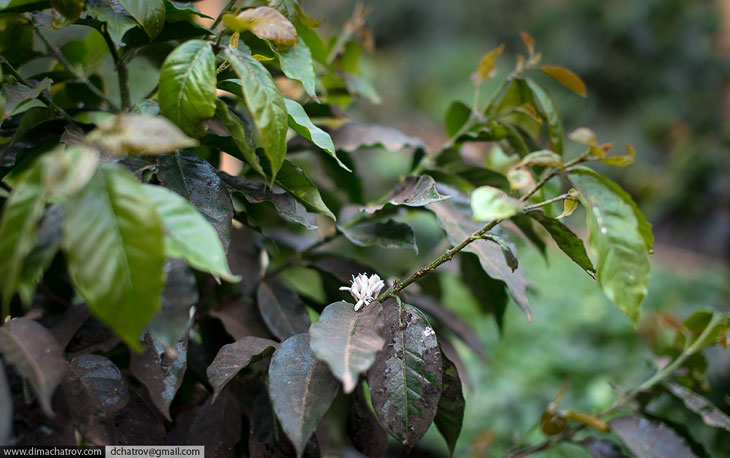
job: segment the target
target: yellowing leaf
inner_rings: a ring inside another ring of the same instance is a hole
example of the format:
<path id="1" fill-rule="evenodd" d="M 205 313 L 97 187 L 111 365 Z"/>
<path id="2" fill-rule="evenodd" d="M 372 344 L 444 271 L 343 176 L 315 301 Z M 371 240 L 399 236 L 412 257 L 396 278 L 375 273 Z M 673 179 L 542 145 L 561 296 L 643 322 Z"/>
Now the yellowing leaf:
<path id="1" fill-rule="evenodd" d="M 297 43 L 298 35 L 295 27 L 287 18 L 274 8 L 268 7 L 257 7 L 244 10 L 236 15 L 230 14 L 226 14 L 223 19 L 226 27 L 236 32 L 248 31 L 261 38 L 269 40 L 282 47 L 288 47 Z"/>
<path id="2" fill-rule="evenodd" d="M 581 127 L 576 129 L 568 135 L 569 139 L 578 143 L 591 147 L 598 147 L 598 143 L 597 138 L 594 132 L 589 128 Z"/>
<path id="3" fill-rule="evenodd" d="M 601 158 L 600 161 L 607 164 L 622 167 L 632 164 L 634 160 L 636 154 L 635 150 L 632 145 L 628 144 L 626 147 L 627 151 L 627 154 L 619 156 L 605 157 Z"/>
<path id="4" fill-rule="evenodd" d="M 582 97 L 586 97 L 586 87 L 584 82 L 573 72 L 563 67 L 550 65 L 543 65 L 538 68 L 564 86 L 582 96 Z"/>
<path id="5" fill-rule="evenodd" d="M 496 60 L 503 51 L 505 45 L 501 43 L 501 45 L 483 56 L 479 63 L 476 75 L 477 84 L 480 84 L 494 75 L 496 64 Z"/>
<path id="6" fill-rule="evenodd" d="M 535 49 L 534 44 L 534 38 L 528 33 L 524 31 L 520 33 L 521 38 L 525 45 L 528 50 L 530 56 L 533 56 L 534 54 Z"/>
<path id="7" fill-rule="evenodd" d="M 563 212 L 555 219 L 560 219 L 572 215 L 578 207 L 578 201 L 573 199 L 568 198 L 564 200 L 563 205 Z"/>

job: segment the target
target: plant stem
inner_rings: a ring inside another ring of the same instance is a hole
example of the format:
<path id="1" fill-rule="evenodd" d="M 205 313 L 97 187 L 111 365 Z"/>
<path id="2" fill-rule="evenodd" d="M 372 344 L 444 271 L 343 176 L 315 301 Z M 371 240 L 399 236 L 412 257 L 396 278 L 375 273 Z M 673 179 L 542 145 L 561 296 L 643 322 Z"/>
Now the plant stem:
<path id="1" fill-rule="evenodd" d="M 112 39 L 108 32 L 107 27 L 103 27 L 103 36 L 117 68 L 118 80 L 122 109 L 126 109 L 130 107 L 131 103 L 128 80 L 128 71 L 126 63 L 120 56 Z"/>
<path id="2" fill-rule="evenodd" d="M 236 1 L 237 0 L 230 0 L 226 5 L 221 11 L 214 21 L 210 27 L 211 30 L 215 29 L 222 19 L 223 15 L 229 11 L 230 11 L 233 6 L 235 5 Z"/>
<path id="3" fill-rule="evenodd" d="M 91 92 L 106 102 L 113 111 L 119 111 L 119 107 L 111 100 L 84 75 L 75 69 L 69 61 L 65 57 L 58 48 L 52 45 L 40 31 L 40 29 L 36 28 L 36 34 L 54 56 L 76 79 L 86 85 Z"/>
<path id="4" fill-rule="evenodd" d="M 73 118 L 64 110 L 60 107 L 55 104 L 52 100 L 41 93 L 37 97 L 55 112 L 59 116 L 69 123 L 74 122 Z M 0 63 L 4 64 L 11 75 L 17 80 L 28 87 L 32 87 L 32 84 L 20 75 L 17 71 L 4 57 L 0 56 Z"/>
<path id="5" fill-rule="evenodd" d="M 335 239 L 341 235 L 339 232 L 337 232 L 325 237 L 302 251 L 289 256 L 282 264 L 268 272 L 263 276 L 266 278 L 270 278 L 282 272 L 299 260 L 305 257 L 317 249 Z"/>
<path id="6" fill-rule="evenodd" d="M 547 205 L 557 202 L 561 201 L 570 197 L 571 196 L 567 193 L 558 196 L 554 198 L 541 202 L 523 207 L 523 211 L 527 212 Z"/>

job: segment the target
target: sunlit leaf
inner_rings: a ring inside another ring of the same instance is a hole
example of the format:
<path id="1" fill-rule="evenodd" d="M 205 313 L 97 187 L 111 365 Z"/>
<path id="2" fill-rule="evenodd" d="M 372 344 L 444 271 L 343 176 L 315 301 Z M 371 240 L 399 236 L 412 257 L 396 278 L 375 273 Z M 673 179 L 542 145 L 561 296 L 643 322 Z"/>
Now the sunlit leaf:
<path id="1" fill-rule="evenodd" d="M 165 23 L 166 9 L 163 0 L 118 0 L 137 22 L 141 24 L 144 30 L 151 40 L 155 38 L 162 30 Z"/>
<path id="2" fill-rule="evenodd" d="M 475 220 L 480 221 L 488 221 L 500 219 L 506 219 L 518 214 L 522 211 L 523 204 L 517 200 L 509 196 L 501 190 L 490 186 L 483 186 L 475 189 L 471 196 L 471 205 Z"/>
<path id="3" fill-rule="evenodd" d="M 241 32 L 248 31 L 261 38 L 269 40 L 282 47 L 288 47 L 297 43 L 298 35 L 295 27 L 287 18 L 274 8 L 264 6 L 246 9 L 236 15 L 230 14 L 224 15 L 223 20 L 226 27 L 234 31 Z"/>
<path id="4" fill-rule="evenodd" d="M 352 304 L 341 301 L 328 305 L 324 310 L 317 321 L 310 328 L 311 348 L 317 358 L 326 362 L 335 377 L 341 381 L 344 393 L 351 393 L 355 388 L 358 382 L 359 375 L 367 371 L 375 360 L 376 353 L 382 349 L 384 343 L 383 334 L 383 314 L 381 304 L 377 302 L 372 302 L 361 311 L 355 312 Z"/>
<path id="5" fill-rule="evenodd" d="M 163 154 L 198 145 L 198 141 L 189 137 L 174 124 L 164 117 L 135 114 L 121 114 L 101 124 L 86 136 L 86 141 L 98 147 L 103 151 L 118 155 L 133 154 Z"/>
<path id="6" fill-rule="evenodd" d="M 547 150 L 539 150 L 531 153 L 521 159 L 520 162 L 514 167 L 525 166 L 542 166 L 556 168 L 562 166 L 562 157 L 554 152 Z"/>
<path id="7" fill-rule="evenodd" d="M 585 83 L 573 72 L 561 66 L 547 65 L 541 65 L 538 69 L 550 76 L 567 88 L 584 97 L 587 95 Z"/>

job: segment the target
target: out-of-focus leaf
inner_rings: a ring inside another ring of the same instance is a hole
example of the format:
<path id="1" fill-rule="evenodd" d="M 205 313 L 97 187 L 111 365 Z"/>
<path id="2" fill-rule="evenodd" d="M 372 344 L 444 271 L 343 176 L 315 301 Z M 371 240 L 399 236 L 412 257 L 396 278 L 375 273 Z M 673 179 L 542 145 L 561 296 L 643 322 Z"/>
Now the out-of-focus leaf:
<path id="1" fill-rule="evenodd" d="M 550 76 L 564 86 L 583 97 L 587 96 L 585 83 L 581 79 L 580 77 L 570 70 L 561 66 L 547 65 L 543 65 L 537 68 Z"/>
<path id="2" fill-rule="evenodd" d="M 51 405 L 52 398 L 57 386 L 62 382 L 66 369 L 63 350 L 46 328 L 34 321 L 24 318 L 17 318 L 9 321 L 0 328 L 0 350 L 6 362 L 14 367 L 20 375 L 30 382 L 44 412 L 49 416 L 53 415 Z"/>
<path id="3" fill-rule="evenodd" d="M 227 263 L 225 252 L 217 233 L 213 227 L 187 200 L 176 193 L 161 186 L 149 185 L 143 185 L 146 195 L 156 208 L 162 220 L 165 231 L 165 251 L 167 256 L 185 259 L 190 265 L 199 270 L 207 272 L 231 282 L 236 282 L 241 279 L 232 273 Z"/>
<path id="4" fill-rule="evenodd" d="M 478 240 L 469 244 L 464 251 L 473 253 L 477 255 L 484 271 L 493 279 L 504 281 L 512 297 L 530 320 L 531 314 L 526 294 L 527 282 L 521 267 L 513 272 L 505 262 L 501 249 L 494 243 L 484 240 Z M 448 200 L 431 204 L 427 207 L 436 214 L 439 224 L 443 227 L 452 246 L 456 246 L 471 235 L 482 226 L 472 221 L 469 200 L 461 194 L 456 193 Z"/>
<path id="5" fill-rule="evenodd" d="M 447 134 L 450 138 L 454 137 L 463 127 L 469 119 L 472 111 L 470 107 L 459 101 L 453 101 L 448 108 L 445 117 L 445 126 Z"/>
<path id="6" fill-rule="evenodd" d="M 96 171 L 99 163 L 99 156 L 97 152 L 83 146 L 74 146 L 64 150 L 59 148 L 52 152 L 46 154 L 40 159 L 40 163 L 43 187 L 50 198 L 54 199 L 70 197 L 86 185 Z"/>
<path id="7" fill-rule="evenodd" d="M 250 429 L 248 445 L 248 457 L 274 458 L 285 458 L 295 456 L 296 452 L 293 445 L 282 429 L 274 411 L 267 392 L 263 391 L 254 399 L 250 420 Z M 303 452 L 303 458 L 321 458 L 316 433 L 310 439 Z"/>
<path id="8" fill-rule="evenodd" d="M 579 127 L 570 133 L 567 137 L 571 140 L 589 147 L 597 147 L 599 146 L 597 138 L 594 132 L 590 128 L 584 127 Z"/>
<path id="9" fill-rule="evenodd" d="M 219 309 L 210 311 L 209 314 L 222 322 L 226 331 L 235 341 L 249 336 L 265 338 L 274 338 L 266 326 L 261 317 L 256 305 L 253 301 L 238 301 L 224 306 Z"/>
<path id="10" fill-rule="evenodd" d="M 519 163 L 514 167 L 531 166 L 543 166 L 556 168 L 562 166 L 562 157 L 554 152 L 547 150 L 541 150 L 530 153 L 521 159 Z"/>
<path id="11" fill-rule="evenodd" d="M 30 253 L 34 246 L 39 223 L 43 214 L 45 197 L 45 193 L 41 181 L 41 167 L 34 167 L 30 172 L 21 182 L 17 183 L 3 207 L 0 222 L 0 287 L 2 291 L 3 317 L 7 314 L 11 298 L 16 291 L 20 282 L 24 257 Z"/>
<path id="12" fill-rule="evenodd" d="M 578 207 L 578 200 L 570 198 L 566 198 L 563 202 L 563 210 L 559 216 L 555 219 L 560 219 L 572 215 Z"/>
<path id="13" fill-rule="evenodd" d="M 679 384 L 670 382 L 665 385 L 669 391 L 680 399 L 688 409 L 701 416 L 704 423 L 710 426 L 730 431 L 730 418 L 717 407 L 704 397 L 690 390 Z"/>
<path id="14" fill-rule="evenodd" d="M 511 190 L 526 191 L 529 187 L 535 183 L 534 179 L 528 169 L 523 167 L 521 168 L 516 168 L 510 169 L 507 173 L 507 178 L 509 182 Z"/>
<path id="15" fill-rule="evenodd" d="M 635 206 L 628 195 L 609 180 L 596 172 L 586 168 L 575 168 L 570 170 L 570 180 L 578 191 L 581 202 L 587 210 L 587 222 L 590 235 L 589 244 L 597 254 L 597 277 L 604 292 L 632 321 L 636 326 L 640 313 L 640 305 L 647 293 L 647 286 L 649 278 L 649 263 L 645 241 L 642 236 L 641 223 L 637 216 Z"/>
<path id="16" fill-rule="evenodd" d="M 252 297 L 255 293 L 265 269 L 264 262 L 262 255 L 266 255 L 264 254 L 256 234 L 242 229 L 234 229 L 231 242 L 227 256 L 232 271 L 243 278 L 237 285 L 239 290 L 244 297 Z"/>
<path id="17" fill-rule="evenodd" d="M 518 227 L 520 231 L 540 252 L 546 258 L 546 245 L 542 238 L 534 229 L 532 221 L 527 215 L 516 215 L 510 219 Z"/>
<path id="18" fill-rule="evenodd" d="M 384 322 L 381 304 L 376 301 L 369 304 L 361 311 L 355 312 L 352 304 L 340 301 L 327 306 L 319 317 L 318 321 L 311 325 L 309 332 L 311 339 L 311 349 L 317 357 L 327 363 L 334 376 L 342 382 L 344 392 L 349 393 L 354 390 L 358 382 L 359 375 L 367 371 L 373 363 L 377 352 L 381 350 L 384 344 L 383 333 Z"/>
<path id="19" fill-rule="evenodd" d="M 147 199 L 144 189 L 130 172 L 110 165 L 104 165 L 84 189 L 70 200 L 64 226 L 62 245 L 67 260 L 69 272 L 74 286 L 86 301 L 91 311 L 134 348 L 140 350 L 139 337 L 142 331 L 158 310 L 163 285 L 164 245 L 162 221 L 152 203 Z"/>
<path id="20" fill-rule="evenodd" d="M 232 457 L 236 456 L 234 448 L 240 439 L 242 427 L 242 416 L 240 404 L 234 395 L 227 391 L 223 391 L 217 398 L 209 397 L 197 413 L 192 423 L 188 436 L 188 445 L 204 445 L 206 456 L 217 457 Z"/>
<path id="21" fill-rule="evenodd" d="M 13 404 L 9 386 L 4 367 L 2 361 L 0 361 L 0 446 L 8 446 L 12 434 L 13 414 Z"/>
<path id="22" fill-rule="evenodd" d="M 521 213 L 523 205 L 520 201 L 509 196 L 503 191 L 497 188 L 487 186 L 483 186 L 475 189 L 471 196 L 471 205 L 475 220 L 480 221 L 488 221 L 500 219 L 506 219 Z"/>
<path id="23" fill-rule="evenodd" d="M 48 209 L 42 219 L 39 227 L 35 244 L 24 260 L 18 284 L 17 290 L 23 304 L 27 306 L 31 305 L 34 292 L 44 273 L 50 265 L 58 251 L 61 243 L 62 227 L 66 207 L 62 204 L 56 204 Z"/>
<path id="24" fill-rule="evenodd" d="M 174 124 L 167 119 L 159 116 L 151 116 L 139 114 L 121 114 L 103 123 L 87 135 L 86 141 L 98 147 L 102 150 L 116 155 L 135 154 L 142 154 L 147 155 L 168 153 L 181 149 L 197 146 L 199 141 L 189 137 Z"/>
<path id="25" fill-rule="evenodd" d="M 682 438 L 675 432 L 662 423 L 653 422 L 639 416 L 623 416 L 615 419 L 610 422 L 611 429 L 623 442 L 629 450 L 639 458 L 687 458 L 696 456 Z"/>
<path id="26" fill-rule="evenodd" d="M 231 344 L 224 345 L 218 352 L 215 358 L 206 371 L 208 380 L 214 390 L 214 397 L 216 397 L 225 387 L 229 381 L 233 379 L 240 371 L 249 365 L 272 355 L 279 346 L 277 342 L 267 339 L 250 336 L 242 338 Z"/>
<path id="27" fill-rule="evenodd" d="M 461 431 L 465 407 L 465 400 L 463 394 L 461 381 L 456 366 L 442 353 L 442 389 L 441 396 L 438 403 L 438 407 L 434 422 L 442 435 L 446 441 L 451 456 L 453 456 L 456 444 Z"/>
<path id="28" fill-rule="evenodd" d="M 87 14 L 106 24 L 108 33 L 114 44 L 120 47 L 123 46 L 123 38 L 126 33 L 137 26 L 137 22 L 134 19 L 126 10 L 119 0 L 103 0 L 101 1 L 87 2 L 87 6 L 86 10 Z"/>
<path id="29" fill-rule="evenodd" d="M 526 82 L 536 100 L 539 104 L 538 108 L 547 121 L 548 129 L 550 140 L 551 150 L 559 155 L 563 155 L 563 128 L 562 121 L 555 105 L 549 94 L 541 87 L 536 83 L 530 79 L 525 79 Z"/>
<path id="30" fill-rule="evenodd" d="M 278 11 L 288 19 L 292 22 L 296 20 L 299 15 L 300 8 L 298 0 L 268 0 L 268 5 Z"/>
<path id="31" fill-rule="evenodd" d="M 442 387 L 442 365 L 441 354 L 435 334 L 425 316 L 416 308 L 407 304 L 398 304 L 393 298 L 383 302 L 385 317 L 385 347 L 378 355 L 375 362 L 368 372 L 368 383 L 375 412 L 388 433 L 405 446 L 411 448 L 423 436 L 435 417 Z"/>
<path id="32" fill-rule="evenodd" d="M 412 175 L 407 177 L 397 185 L 395 189 L 380 203 L 366 206 L 366 211 L 372 213 L 383 208 L 386 204 L 395 205 L 403 205 L 415 207 L 425 206 L 432 203 L 447 199 L 448 197 L 440 194 L 436 188 L 436 184 L 433 178 L 428 175 Z"/>
<path id="33" fill-rule="evenodd" d="M 506 284 L 502 281 L 491 278 L 484 270 L 480 263 L 478 256 L 464 253 L 460 257 L 460 266 L 461 274 L 465 283 L 469 288 L 472 294 L 477 300 L 482 308 L 485 312 L 493 315 L 500 332 L 503 330 L 504 321 L 504 315 L 509 297 L 506 290 Z"/>
<path id="34" fill-rule="evenodd" d="M 241 152 L 245 160 L 256 172 L 265 177 L 265 173 L 261 166 L 257 157 L 253 146 L 249 144 L 244 124 L 238 117 L 229 110 L 225 102 L 217 98 L 216 103 L 216 114 L 229 132 L 236 145 Z"/>
<path id="35" fill-rule="evenodd" d="M 3 86 L 5 99 L 5 104 L 4 108 L 0 113 L 0 118 L 6 119 L 13 115 L 19 114 L 34 106 L 32 103 L 43 91 L 50 89 L 52 82 L 48 77 L 44 79 L 30 87 L 20 83 L 12 84 L 5 82 Z"/>
<path id="36" fill-rule="evenodd" d="M 158 175 L 163 185 L 189 200 L 193 207 L 198 210 L 215 229 L 225 251 L 230 243 L 232 224 L 233 208 L 229 193 L 217 173 L 216 169 L 208 162 L 189 152 L 176 152 L 170 155 L 160 156 L 158 160 L 159 167 Z"/>
<path id="37" fill-rule="evenodd" d="M 283 164 L 286 151 L 287 114 L 284 99 L 275 84 L 270 74 L 262 64 L 251 57 L 235 49 L 226 49 L 225 53 L 241 82 L 241 87 L 245 102 L 253 120 L 261 134 L 265 153 L 270 162 L 272 171 L 271 178 L 272 184 Z"/>
<path id="38" fill-rule="evenodd" d="M 148 334 L 145 334 L 143 341 L 146 351 L 140 354 L 133 352 L 130 357 L 130 371 L 146 388 L 155 407 L 164 415 L 167 420 L 171 421 L 169 408 L 182 382 L 187 366 L 187 359 L 188 341 L 186 336 L 171 347 L 167 348 Z"/>
<path id="39" fill-rule="evenodd" d="M 475 81 L 477 85 L 494 76 L 496 69 L 496 60 L 502 53 L 505 47 L 504 43 L 486 54 L 482 57 L 478 65 Z"/>
<path id="40" fill-rule="evenodd" d="M 169 22 L 176 22 L 179 20 L 188 20 L 192 16 L 214 20 L 214 18 L 204 14 L 191 2 L 165 1 L 166 13 L 166 20 Z"/>
<path id="41" fill-rule="evenodd" d="M 501 237 L 491 235 L 485 239 L 492 241 L 497 244 L 500 248 L 504 257 L 505 262 L 512 271 L 513 272 L 519 267 L 519 263 L 517 258 L 512 249 Z"/>
<path id="42" fill-rule="evenodd" d="M 529 33 L 522 31 L 521 33 L 520 31 L 520 36 L 527 49 L 530 56 L 533 56 L 535 51 L 535 46 L 534 39 Z"/>
<path id="43" fill-rule="evenodd" d="M 167 433 L 162 418 L 152 406 L 137 393 L 133 388 L 129 390 L 130 399 L 126 406 L 117 412 L 114 416 L 114 424 L 116 428 L 117 443 L 120 445 L 158 445 L 167 442 Z"/>
<path id="44" fill-rule="evenodd" d="M 334 215 L 324 202 L 316 186 L 299 167 L 287 160 L 284 160 L 277 176 L 276 183 L 282 188 L 290 193 L 309 211 L 327 216 L 333 220 L 337 220 Z M 269 171 L 268 167 L 265 167 L 265 171 Z"/>
<path id="45" fill-rule="evenodd" d="M 603 157 L 599 159 L 601 163 L 602 162 L 610 165 L 622 167 L 627 166 L 633 163 L 635 158 L 636 152 L 632 145 L 626 145 L 627 153 L 626 155 Z"/>
<path id="46" fill-rule="evenodd" d="M 716 312 L 705 310 L 699 310 L 691 315 L 682 323 L 686 329 L 690 331 L 692 344 L 699 345 L 700 349 L 716 343 L 722 343 L 724 346 L 727 341 L 727 332 L 730 327 L 730 316 L 726 315 L 718 317 Z M 710 324 L 714 320 L 715 322 L 713 328 L 705 337 L 703 342 L 697 343 L 696 341 Z"/>
<path id="47" fill-rule="evenodd" d="M 336 160 L 339 166 L 348 171 L 351 171 L 337 156 L 333 142 L 329 134 L 318 127 L 314 125 L 302 106 L 297 102 L 290 99 L 285 99 L 289 122 L 289 126 L 299 134 L 309 140 Z"/>
<path id="48" fill-rule="evenodd" d="M 293 335 L 305 332 L 309 329 L 311 322 L 304 304 L 296 293 L 278 282 L 261 282 L 257 292 L 257 301 L 260 313 L 272 333 L 280 339 L 286 339 Z"/>
<path id="49" fill-rule="evenodd" d="M 216 108 L 216 80 L 215 57 L 209 42 L 201 40 L 189 40 L 179 46 L 168 55 L 164 62 L 160 71 L 160 80 L 158 92 L 158 97 L 161 113 L 175 123 L 188 135 L 198 138 L 206 133 L 201 123 L 214 115 Z"/>
<path id="50" fill-rule="evenodd" d="M 415 240 L 415 235 L 411 226 L 406 223 L 400 222 L 393 219 L 388 219 L 384 221 L 365 222 L 349 226 L 338 226 L 338 228 L 349 241 L 359 246 L 380 246 L 386 248 L 411 248 L 417 252 L 417 246 Z"/>
<path id="51" fill-rule="evenodd" d="M 334 133 L 334 142 L 337 148 L 349 152 L 353 152 L 359 149 L 366 148 L 382 148 L 389 151 L 400 151 L 407 148 L 414 148 L 416 149 L 425 148 L 423 141 L 417 138 L 408 136 L 398 130 L 393 128 L 375 125 L 366 125 L 352 122 L 346 124 Z"/>
<path id="52" fill-rule="evenodd" d="M 612 442 L 604 439 L 599 439 L 590 437 L 580 442 L 586 449 L 592 458 L 626 458 L 619 446 Z"/>
<path id="53" fill-rule="evenodd" d="M 586 252 L 582 241 L 566 226 L 561 223 L 556 219 L 547 217 L 541 210 L 527 212 L 527 214 L 541 224 L 550 234 L 560 249 L 577 264 L 590 275 L 594 276 L 595 269 Z"/>
<path id="54" fill-rule="evenodd" d="M 129 398 L 128 387 L 118 367 L 106 357 L 98 355 L 85 355 L 72 359 L 68 364 L 68 373 L 61 386 L 71 411 L 73 424 L 86 439 L 97 445 L 116 442 L 113 420 L 114 414 L 127 405 Z"/>
<path id="55" fill-rule="evenodd" d="M 270 41 L 283 48 L 292 46 L 297 43 L 298 36 L 296 28 L 287 18 L 274 8 L 264 6 L 246 9 L 235 15 L 229 14 L 224 15 L 223 20 L 227 28 L 237 32 L 243 32 L 248 31 L 259 37 Z"/>
<path id="56" fill-rule="evenodd" d="M 68 24 L 75 22 L 79 17 L 84 7 L 85 0 L 51 0 L 50 2 L 52 7 L 53 23 L 54 27 L 60 28 Z"/>
<path id="57" fill-rule="evenodd" d="M 361 383 L 356 389 L 351 399 L 350 407 L 346 423 L 346 427 L 348 435 L 354 447 L 360 452 L 366 456 L 372 458 L 381 458 L 385 456 L 388 448 L 388 435 L 373 414 L 364 393 L 364 388 Z"/>
<path id="58" fill-rule="evenodd" d="M 309 334 L 297 334 L 285 340 L 273 355 L 269 369 L 269 393 L 273 407 L 284 431 L 292 442 L 297 452 L 297 456 L 301 456 L 308 441 L 339 390 L 337 381 L 332 375 L 324 362 L 317 359 L 310 349 Z"/>
<path id="59" fill-rule="evenodd" d="M 195 275 L 182 259 L 172 259 L 167 261 L 164 268 L 166 276 L 166 281 L 161 297 L 161 306 L 154 318 L 147 326 L 147 330 L 155 342 L 158 342 L 167 349 L 174 348 L 178 341 L 185 338 L 191 325 L 191 307 L 198 303 L 199 297 Z"/>
<path id="60" fill-rule="evenodd" d="M 118 0 L 122 5 L 137 22 L 140 23 L 150 39 L 154 39 L 162 30 L 165 23 L 166 9 L 163 0 Z"/>
<path id="61" fill-rule="evenodd" d="M 274 51 L 278 58 L 282 72 L 289 78 L 301 82 L 306 93 L 312 98 L 316 100 L 316 75 L 311 53 L 305 42 L 300 37 L 294 45 L 282 51 Z"/>

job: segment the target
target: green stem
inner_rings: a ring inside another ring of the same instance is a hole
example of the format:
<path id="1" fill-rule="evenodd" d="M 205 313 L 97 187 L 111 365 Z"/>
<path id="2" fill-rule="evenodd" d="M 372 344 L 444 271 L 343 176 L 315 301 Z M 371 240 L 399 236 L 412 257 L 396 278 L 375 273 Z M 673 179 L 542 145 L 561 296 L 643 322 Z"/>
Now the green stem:
<path id="1" fill-rule="evenodd" d="M 41 93 L 38 98 L 55 112 L 59 116 L 69 123 L 74 122 L 73 118 L 64 110 L 55 104 L 52 100 Z M 32 84 L 20 75 L 17 71 L 4 57 L 0 56 L 0 63 L 4 64 L 11 75 L 19 82 L 31 88 Z"/>
<path id="2" fill-rule="evenodd" d="M 569 193 L 565 193 L 554 198 L 541 202 L 523 207 L 523 211 L 527 212 L 547 205 L 557 202 L 561 201 L 570 197 Z"/>
<path id="3" fill-rule="evenodd" d="M 118 80 L 122 109 L 126 109 L 130 107 L 131 103 L 128 80 L 128 69 L 125 60 L 121 58 L 114 43 L 109 34 L 106 25 L 103 29 L 103 36 L 117 68 Z"/>

